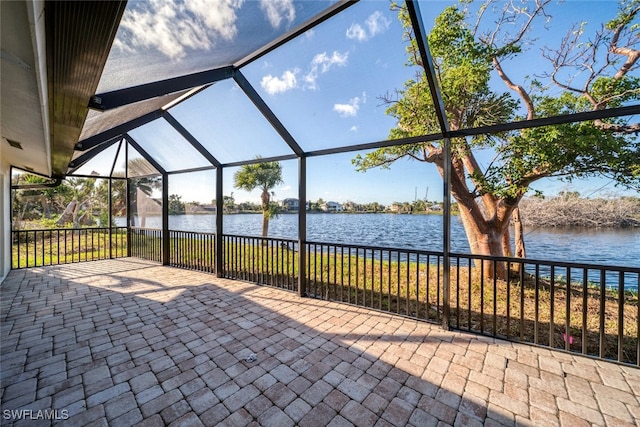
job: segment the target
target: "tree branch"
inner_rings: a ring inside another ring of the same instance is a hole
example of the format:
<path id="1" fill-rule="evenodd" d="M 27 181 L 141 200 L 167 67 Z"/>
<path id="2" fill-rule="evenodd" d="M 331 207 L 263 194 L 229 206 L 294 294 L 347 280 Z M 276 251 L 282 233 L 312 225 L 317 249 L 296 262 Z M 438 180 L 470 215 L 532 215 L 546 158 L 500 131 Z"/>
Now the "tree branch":
<path id="1" fill-rule="evenodd" d="M 514 91 L 518 94 L 525 104 L 527 111 L 527 119 L 530 120 L 535 118 L 535 108 L 532 100 L 527 91 L 520 85 L 513 83 L 511 79 L 507 76 L 502 67 L 497 57 L 493 57 L 492 61 L 497 72 L 499 76 L 507 86 L 510 89 Z"/>
<path id="2" fill-rule="evenodd" d="M 630 12 L 628 18 L 622 22 L 614 29 L 610 46 L 610 52 L 627 57 L 626 61 L 618 71 L 614 77 L 616 79 L 621 79 L 628 73 L 638 60 L 640 56 L 640 52 L 639 50 L 626 47 L 621 47 L 617 46 L 620 36 L 629 23 L 640 11 L 640 5 Z"/>
<path id="3" fill-rule="evenodd" d="M 605 122 L 600 119 L 596 119 L 598 120 L 594 120 L 594 124 L 601 130 L 607 131 L 624 134 L 629 134 L 640 133 L 640 123 L 626 124 L 621 124 L 609 123 Z"/>

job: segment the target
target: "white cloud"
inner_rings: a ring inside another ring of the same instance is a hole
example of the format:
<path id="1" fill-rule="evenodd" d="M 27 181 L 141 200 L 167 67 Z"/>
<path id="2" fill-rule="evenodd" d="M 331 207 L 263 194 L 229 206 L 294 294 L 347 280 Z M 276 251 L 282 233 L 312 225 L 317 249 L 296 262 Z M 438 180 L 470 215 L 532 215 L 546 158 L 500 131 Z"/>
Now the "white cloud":
<path id="1" fill-rule="evenodd" d="M 347 104 L 334 104 L 333 110 L 337 112 L 341 117 L 353 117 L 357 115 L 359 108 L 360 99 L 357 97 L 350 99 Z"/>
<path id="2" fill-rule="evenodd" d="M 268 94 L 272 95 L 284 92 L 294 88 L 297 86 L 297 82 L 296 75 L 299 70 L 286 70 L 281 77 L 273 76 L 270 74 L 262 78 L 261 82 L 261 86 L 265 89 Z"/>
<path id="3" fill-rule="evenodd" d="M 269 22 L 273 28 L 279 28 L 283 20 L 288 22 L 286 24 L 291 24 L 295 18 L 295 8 L 292 0 L 260 0 L 260 7 L 265 13 Z"/>
<path id="4" fill-rule="evenodd" d="M 392 22 L 379 11 L 376 11 L 366 19 L 365 23 L 369 31 L 369 36 L 373 37 L 378 34 L 385 32 L 389 27 Z"/>
<path id="5" fill-rule="evenodd" d="M 348 52 L 342 53 L 335 51 L 330 55 L 325 52 L 315 55 L 309 65 L 308 72 L 301 77 L 304 84 L 304 89 L 317 90 L 317 85 L 316 81 L 319 75 L 327 72 L 335 67 L 347 66 L 348 58 Z M 298 86 L 298 81 L 296 76 L 300 70 L 295 69 L 286 71 L 281 77 L 274 76 L 270 74 L 263 77 L 261 81 L 262 87 L 271 95 L 287 91 Z"/>
<path id="6" fill-rule="evenodd" d="M 242 5 L 245 0 L 217 0 L 212 2 L 205 0 L 187 0 L 182 4 L 175 4 L 169 0 L 151 0 L 137 3 L 135 8 L 127 10 L 121 21 L 121 32 L 114 44 L 118 48 L 123 52 L 134 53 L 137 48 L 154 49 L 171 59 L 178 61 L 185 57 L 187 49 L 200 50 L 209 50 L 215 43 L 217 39 L 232 40 L 237 34 L 236 22 L 237 18 L 236 12 Z"/>
<path id="7" fill-rule="evenodd" d="M 207 0 L 185 0 L 185 7 L 204 23 L 208 29 L 213 31 L 226 40 L 232 40 L 237 34 L 237 28 L 235 24 L 237 20 L 236 10 L 240 8 L 245 0 L 217 0 L 213 1 Z"/>
<path id="8" fill-rule="evenodd" d="M 359 41 L 363 41 L 367 39 L 367 35 L 365 31 L 360 24 L 354 23 L 347 29 L 346 33 L 346 37 L 349 39 L 355 39 Z"/>
<path id="9" fill-rule="evenodd" d="M 341 115 L 339 116 L 346 117 L 352 117 L 356 115 L 357 113 L 357 106 L 355 106 L 351 104 L 334 104 L 334 105 L 333 109 Z"/>
<path id="10" fill-rule="evenodd" d="M 324 73 L 326 72 L 335 65 L 340 66 L 346 65 L 348 58 L 348 53 L 341 54 L 335 50 L 330 57 L 325 52 L 316 55 L 313 59 L 311 63 L 312 67 L 319 66 L 321 67 L 321 72 Z"/>
<path id="11" fill-rule="evenodd" d="M 349 39 L 354 39 L 360 41 L 366 41 L 373 37 L 386 31 L 389 27 L 391 23 L 391 20 L 383 15 L 379 10 L 373 13 L 365 20 L 364 25 L 366 29 L 358 23 L 354 23 L 346 30 L 346 37 Z"/>
<path id="12" fill-rule="evenodd" d="M 355 125 L 351 127 L 350 130 L 352 132 L 357 132 L 359 128 L 357 125 Z"/>
<path id="13" fill-rule="evenodd" d="M 316 80 L 320 73 L 325 73 L 335 66 L 345 66 L 348 61 L 348 51 L 342 54 L 336 51 L 329 55 L 325 52 L 315 55 L 311 62 L 309 72 L 304 76 L 304 80 L 306 83 L 308 88 L 313 90 L 317 89 Z"/>

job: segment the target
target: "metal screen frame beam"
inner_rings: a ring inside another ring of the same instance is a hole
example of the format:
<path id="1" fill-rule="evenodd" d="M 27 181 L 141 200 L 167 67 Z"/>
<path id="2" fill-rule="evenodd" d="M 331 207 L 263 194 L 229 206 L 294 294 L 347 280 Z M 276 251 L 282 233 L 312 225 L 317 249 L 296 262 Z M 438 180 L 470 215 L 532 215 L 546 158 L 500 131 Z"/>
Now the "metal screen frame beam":
<path id="1" fill-rule="evenodd" d="M 110 147 L 117 142 L 121 142 L 122 138 L 121 136 L 117 136 L 97 146 L 93 150 L 88 151 L 74 159 L 69 162 L 68 169 L 67 174 L 72 174 L 75 172 L 86 163 L 105 150 Z M 113 166 L 111 170 L 113 171 Z"/>
<path id="2" fill-rule="evenodd" d="M 443 138 L 443 213 L 443 310 L 442 325 L 447 331 L 450 327 L 450 267 L 451 261 L 450 257 L 451 245 L 451 190 L 450 186 L 451 174 L 451 154 L 450 127 L 446 116 L 446 112 L 436 76 L 434 62 L 427 44 L 427 31 L 422 20 L 418 2 L 413 0 L 406 2 L 416 41 L 422 60 L 428 82 L 432 100 Z"/>
<path id="3" fill-rule="evenodd" d="M 94 95 L 89 101 L 88 108 L 104 111 L 109 110 L 137 102 L 170 94 L 190 89 L 209 84 L 232 77 L 234 66 L 226 66 L 200 72 L 167 79 Z"/>
<path id="4" fill-rule="evenodd" d="M 110 176 L 108 179 L 108 227 L 109 249 L 109 259 L 113 259 L 112 242 L 113 244 L 112 233 L 112 213 L 113 209 L 112 188 L 112 179 Z"/>
<path id="5" fill-rule="evenodd" d="M 576 123 L 600 119 L 629 116 L 630 115 L 640 114 L 640 105 L 630 105 L 632 106 L 619 107 L 601 110 L 595 110 L 577 113 L 567 114 L 556 116 L 546 117 L 500 124 L 456 130 L 450 132 L 450 137 L 461 137 L 478 135 L 483 134 L 491 134 L 524 129 L 570 123 Z"/>
<path id="6" fill-rule="evenodd" d="M 298 159 L 298 241 L 298 292 L 299 296 L 303 297 L 307 296 L 306 285 L 307 284 L 306 277 L 307 272 L 306 259 L 307 224 L 306 206 L 307 174 L 307 158 L 303 156 Z"/>
<path id="7" fill-rule="evenodd" d="M 216 222 L 215 245 L 215 264 L 216 275 L 219 279 L 224 277 L 224 271 L 223 267 L 224 263 L 223 218 L 223 210 L 224 206 L 223 199 L 223 168 L 221 167 L 216 169 Z"/>
<path id="8" fill-rule="evenodd" d="M 162 117 L 185 139 L 211 164 L 216 167 L 220 167 L 221 163 L 189 132 L 186 128 L 167 111 L 162 111 Z"/>
<path id="9" fill-rule="evenodd" d="M 127 178 L 121 177 L 114 177 L 95 175 L 75 174 L 68 174 L 67 177 L 81 178 L 98 179 L 106 179 L 123 180 Z"/>
<path id="10" fill-rule="evenodd" d="M 294 154 L 289 155 L 275 156 L 256 159 L 256 158 L 249 160 L 235 162 L 225 163 L 221 167 L 235 167 L 253 164 L 278 161 L 293 160 L 301 157 Z"/>
<path id="11" fill-rule="evenodd" d="M 375 142 L 358 144 L 339 147 L 315 150 L 306 152 L 305 157 L 314 157 L 327 155 L 360 151 L 410 144 L 416 144 L 441 140 L 443 139 L 442 134 L 437 134 L 430 134 L 413 137 L 409 137 L 393 140 L 384 140 Z"/>
<path id="12" fill-rule="evenodd" d="M 132 214 L 131 208 L 130 187 L 130 180 L 128 170 L 129 151 L 128 149 L 129 145 L 127 142 L 124 146 L 125 150 L 125 178 L 126 182 L 125 186 L 126 196 L 126 212 L 127 222 L 126 226 L 127 236 L 127 257 L 131 257 L 131 236 Z"/>
<path id="13" fill-rule="evenodd" d="M 122 148 L 123 143 L 123 139 L 120 139 L 120 141 L 114 157 L 114 160 L 109 175 L 110 178 L 113 178 L 113 174 L 116 166 L 119 155 Z M 126 169 L 126 164 L 125 167 Z"/>
<path id="14" fill-rule="evenodd" d="M 167 171 L 168 175 L 182 174 L 187 173 L 206 171 L 218 169 L 214 166 L 201 166 L 203 167 L 192 168 L 179 170 L 171 171 Z"/>
<path id="15" fill-rule="evenodd" d="M 157 174 L 164 175 L 168 172 L 151 156 L 128 134 L 124 134 L 124 139 L 136 149 L 144 159 L 148 161 L 159 173 Z M 127 178 L 128 176 L 128 164 L 127 166 Z"/>
<path id="16" fill-rule="evenodd" d="M 603 110 L 599 110 L 555 116 L 530 120 L 522 121 L 449 131 L 450 138 L 479 135 L 484 134 L 492 134 L 529 128 L 545 126 L 551 126 L 559 124 L 582 122 L 592 120 L 633 115 L 640 114 L 640 105 L 634 105 L 632 106 L 620 107 Z M 312 157 L 390 147 L 399 145 L 414 144 L 444 140 L 443 134 L 438 133 L 436 134 L 429 134 L 392 140 L 388 140 L 315 150 L 305 152 L 305 157 Z"/>
<path id="17" fill-rule="evenodd" d="M 242 73 L 239 71 L 234 74 L 234 80 L 271 125 L 278 133 L 297 156 L 301 156 L 305 153 L 293 136 L 289 132 L 269 107 Z"/>
<path id="18" fill-rule="evenodd" d="M 170 265 L 170 246 L 169 223 L 169 182 L 168 175 L 166 172 L 162 174 L 162 265 Z"/>
<path id="19" fill-rule="evenodd" d="M 159 118 L 162 116 L 162 110 L 156 110 L 139 117 L 104 131 L 100 133 L 80 141 L 76 143 L 75 148 L 76 151 L 85 151 L 103 143 L 106 141 L 123 135 L 132 129 L 136 128 Z"/>

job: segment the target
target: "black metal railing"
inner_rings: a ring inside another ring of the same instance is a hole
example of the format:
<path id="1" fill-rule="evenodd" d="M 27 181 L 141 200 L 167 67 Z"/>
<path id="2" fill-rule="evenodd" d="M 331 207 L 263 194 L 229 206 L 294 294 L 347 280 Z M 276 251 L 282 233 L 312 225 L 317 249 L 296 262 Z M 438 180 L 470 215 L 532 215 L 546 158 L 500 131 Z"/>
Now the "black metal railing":
<path id="1" fill-rule="evenodd" d="M 640 268 L 620 267 L 481 256 L 452 253 L 451 258 L 449 298 L 449 327 L 461 330 L 640 366 L 640 306 L 637 301 L 640 284 Z M 444 297 L 442 253 L 391 248 L 311 242 L 307 244 L 307 292 L 310 297 L 339 301 L 437 323 L 443 321 Z"/>
<path id="2" fill-rule="evenodd" d="M 128 231 L 129 251 L 130 256 L 157 262 L 162 262 L 162 230 L 158 229 L 153 229 L 134 227 L 130 227 Z"/>
<path id="3" fill-rule="evenodd" d="M 347 303 L 408 316 L 436 323 L 441 323 L 442 305 L 442 253 L 380 247 L 312 242 L 307 242 L 307 296 Z"/>
<path id="4" fill-rule="evenodd" d="M 17 269 L 40 266 L 54 265 L 77 262 L 115 258 L 127 256 L 127 238 L 126 227 L 101 227 L 97 228 L 40 229 L 34 230 L 12 230 L 12 268 Z"/>
<path id="5" fill-rule="evenodd" d="M 640 306 L 638 302 L 638 290 L 640 286 L 640 268 L 621 267 L 535 260 L 476 256 L 465 254 L 452 254 L 451 293 L 451 326 L 456 329 L 533 344 L 636 365 L 640 365 Z"/>
<path id="6" fill-rule="evenodd" d="M 223 273 L 224 277 L 248 281 L 263 285 L 273 286 L 279 288 L 294 291 L 298 290 L 298 242 L 290 239 L 254 237 L 231 235 L 223 235 L 224 252 Z"/>
<path id="7" fill-rule="evenodd" d="M 215 233 L 207 233 L 171 230 L 170 232 L 170 258 L 169 265 L 176 267 L 212 273 L 216 272 L 215 257 L 215 251 L 216 237 Z"/>

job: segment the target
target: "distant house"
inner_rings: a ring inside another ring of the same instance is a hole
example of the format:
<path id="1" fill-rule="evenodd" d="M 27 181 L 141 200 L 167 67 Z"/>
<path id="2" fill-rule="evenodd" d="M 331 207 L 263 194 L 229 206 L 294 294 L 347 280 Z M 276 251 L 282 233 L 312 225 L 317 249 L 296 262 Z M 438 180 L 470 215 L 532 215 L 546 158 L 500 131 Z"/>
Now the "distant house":
<path id="1" fill-rule="evenodd" d="M 429 207 L 430 210 L 435 212 L 443 210 L 442 209 L 442 207 L 438 204 L 434 204 Z"/>
<path id="2" fill-rule="evenodd" d="M 287 198 L 280 201 L 280 205 L 283 210 L 291 211 L 295 211 L 299 210 L 299 200 L 295 198 Z"/>
<path id="3" fill-rule="evenodd" d="M 339 212 L 343 211 L 343 207 L 341 203 L 329 201 L 324 203 L 320 206 L 323 211 L 328 212 Z"/>
<path id="4" fill-rule="evenodd" d="M 387 209 L 391 212 L 402 212 L 403 210 L 403 204 L 401 203 L 395 202 Z"/>

